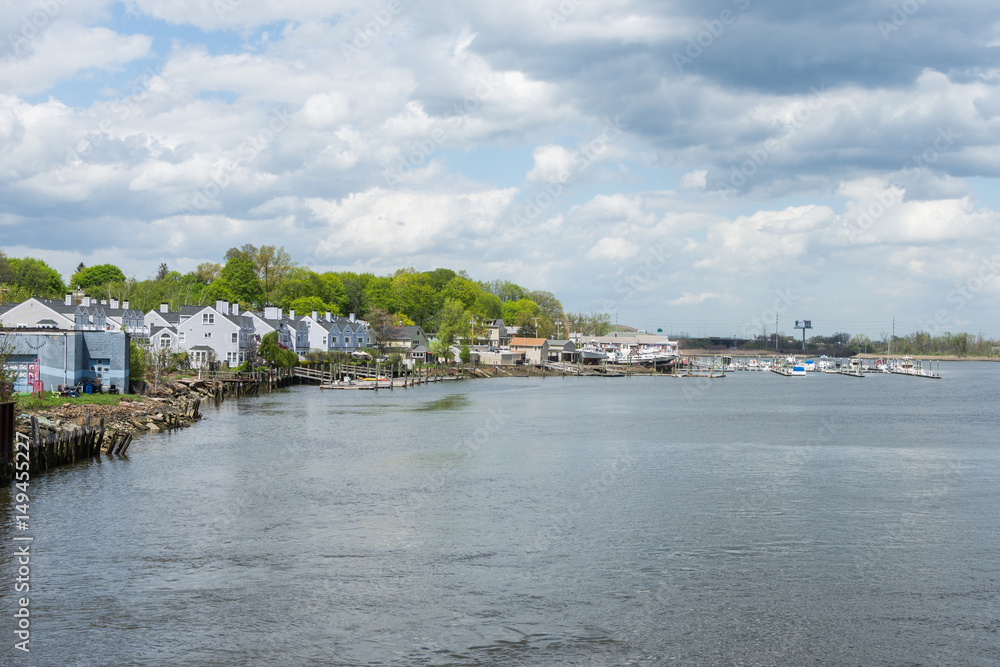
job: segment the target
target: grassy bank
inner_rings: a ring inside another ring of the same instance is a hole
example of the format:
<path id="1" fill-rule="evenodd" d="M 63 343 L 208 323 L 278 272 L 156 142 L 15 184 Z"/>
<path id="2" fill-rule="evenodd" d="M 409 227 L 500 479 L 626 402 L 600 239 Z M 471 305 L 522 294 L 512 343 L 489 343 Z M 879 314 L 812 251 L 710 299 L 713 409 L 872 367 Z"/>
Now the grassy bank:
<path id="1" fill-rule="evenodd" d="M 46 392 L 46 397 L 42 399 L 34 398 L 28 393 L 22 393 L 14 394 L 13 398 L 16 404 L 15 409 L 19 413 L 49 409 L 68 404 L 75 405 L 118 405 L 122 400 L 135 401 L 143 400 L 140 396 L 127 394 L 121 395 L 95 394 L 83 395 L 74 398 L 68 397 L 52 396 L 50 392 Z"/>

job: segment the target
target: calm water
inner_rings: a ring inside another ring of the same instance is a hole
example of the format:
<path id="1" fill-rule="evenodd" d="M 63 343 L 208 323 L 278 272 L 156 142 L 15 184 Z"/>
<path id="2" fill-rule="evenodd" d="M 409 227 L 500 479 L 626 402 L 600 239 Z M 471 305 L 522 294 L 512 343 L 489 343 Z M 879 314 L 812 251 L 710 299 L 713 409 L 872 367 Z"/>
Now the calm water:
<path id="1" fill-rule="evenodd" d="M 71 466 L 31 480 L 31 654 L 13 651 L 13 499 L 3 490 L 1 664 L 92 665 L 382 664 L 387 665 L 1000 665 L 1000 364 L 943 364 L 943 381 L 892 376 L 783 378 L 766 373 L 738 373 L 721 380 L 538 378 L 449 383 L 390 392 L 324 392 L 310 386 L 222 405 L 194 428 L 135 441 L 128 458 Z"/>

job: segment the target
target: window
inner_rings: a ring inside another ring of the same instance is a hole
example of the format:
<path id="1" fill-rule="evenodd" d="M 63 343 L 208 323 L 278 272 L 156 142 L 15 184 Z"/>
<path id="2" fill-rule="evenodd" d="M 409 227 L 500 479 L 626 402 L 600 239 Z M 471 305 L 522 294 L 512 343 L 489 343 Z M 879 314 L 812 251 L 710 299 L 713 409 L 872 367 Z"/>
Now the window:
<path id="1" fill-rule="evenodd" d="M 203 325 L 214 325 L 214 314 L 210 313 L 204 313 L 202 317 L 202 321 Z"/>
<path id="2" fill-rule="evenodd" d="M 231 342 L 235 344 L 238 343 L 239 339 L 239 334 L 234 332 L 231 336 Z"/>
<path id="3" fill-rule="evenodd" d="M 186 332 L 182 331 L 178 333 L 178 337 L 179 343 L 183 344 L 184 343 L 186 342 Z"/>
<path id="4" fill-rule="evenodd" d="M 235 352 L 228 352 L 227 355 L 227 364 L 230 366 L 234 366 L 238 365 L 238 359 L 239 355 Z"/>
<path id="5" fill-rule="evenodd" d="M 350 344 L 350 337 L 345 337 L 345 346 L 349 346 Z"/>
<path id="6" fill-rule="evenodd" d="M 322 340 L 322 344 L 324 345 L 328 345 L 327 344 L 328 339 L 327 336 L 323 336 Z"/>
<path id="7" fill-rule="evenodd" d="M 160 348 L 166 348 L 170 346 L 170 336 L 167 332 L 160 335 Z"/>
<path id="8" fill-rule="evenodd" d="M 205 338 L 211 338 L 212 336 L 212 332 L 205 332 L 204 335 Z"/>

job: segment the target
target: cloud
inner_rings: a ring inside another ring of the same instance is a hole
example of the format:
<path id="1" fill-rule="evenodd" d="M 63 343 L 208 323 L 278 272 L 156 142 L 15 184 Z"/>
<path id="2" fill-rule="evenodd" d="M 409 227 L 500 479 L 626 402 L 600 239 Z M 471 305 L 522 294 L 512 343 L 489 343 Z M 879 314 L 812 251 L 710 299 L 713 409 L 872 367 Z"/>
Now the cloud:
<path id="1" fill-rule="evenodd" d="M 773 290 L 800 285 L 814 304 L 863 320 L 882 316 L 866 299 L 873 292 L 894 299 L 900 312 L 921 309 L 924 294 L 944 294 L 979 257 L 999 254 L 996 188 L 1000 165 L 1000 76 L 994 51 L 1000 11 L 994 3 L 966 0 L 939 6 L 926 3 L 886 38 L 878 28 L 892 8 L 854 0 L 838 3 L 656 2 L 652 0 L 443 4 L 435 1 L 366 4 L 356 0 L 278 2 L 129 0 L 124 13 L 107 0 L 76 0 L 64 4 L 24 43 L 5 40 L 0 51 L 0 197 L 4 232 L 18 238 L 18 252 L 52 256 L 65 274 L 80 260 L 106 256 L 110 236 L 128 274 L 148 275 L 164 260 L 173 266 L 219 259 L 226 248 L 248 242 L 285 244 L 299 261 L 335 268 L 464 267 L 476 278 L 510 278 L 558 293 L 569 310 L 596 310 L 612 299 L 622 317 L 744 318 L 763 310 Z M 0 16 L 1 33 L 20 35 L 38 6 Z M 1000 302 L 986 289 L 976 304 L 981 321 L 1000 327 Z M 289 119 L 278 132 L 271 126 L 278 114 Z M 677 52 L 692 59 L 679 69 Z"/>
<path id="2" fill-rule="evenodd" d="M 673 299 L 667 301 L 668 305 L 675 306 L 684 306 L 699 305 L 711 300 L 721 301 L 724 304 L 731 305 L 737 302 L 737 299 L 731 295 L 708 292 L 698 294 L 685 293 L 683 296 Z"/>
<path id="3" fill-rule="evenodd" d="M 585 258 L 589 260 L 603 260 L 617 262 L 625 261 L 634 257 L 639 253 L 640 249 L 637 245 L 621 238 L 603 237 L 586 253 Z"/>

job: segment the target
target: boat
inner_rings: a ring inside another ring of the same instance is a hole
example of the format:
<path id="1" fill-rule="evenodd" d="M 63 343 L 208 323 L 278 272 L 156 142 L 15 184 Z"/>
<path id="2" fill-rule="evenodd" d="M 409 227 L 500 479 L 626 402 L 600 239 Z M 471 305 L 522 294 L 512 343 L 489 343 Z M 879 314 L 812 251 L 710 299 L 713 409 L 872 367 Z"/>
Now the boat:
<path id="1" fill-rule="evenodd" d="M 803 365 L 793 365 L 789 374 L 791 376 L 800 376 L 805 377 L 807 374 L 806 367 Z"/>

